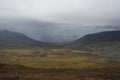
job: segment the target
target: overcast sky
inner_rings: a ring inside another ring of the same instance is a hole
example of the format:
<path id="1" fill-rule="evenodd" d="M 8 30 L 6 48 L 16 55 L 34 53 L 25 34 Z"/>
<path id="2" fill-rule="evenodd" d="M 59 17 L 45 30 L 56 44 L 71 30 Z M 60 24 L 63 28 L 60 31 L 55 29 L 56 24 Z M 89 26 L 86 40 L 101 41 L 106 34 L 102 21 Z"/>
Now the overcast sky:
<path id="1" fill-rule="evenodd" d="M 119 29 L 120 21 L 120 0 L 0 0 L 0 27 L 3 28 L 7 29 L 24 33 L 29 36 L 34 38 L 38 40 L 53 41 L 59 42 L 62 41 L 68 41 L 76 39 L 84 35 L 89 33 L 94 32 L 105 30 L 114 29 L 114 28 Z"/>

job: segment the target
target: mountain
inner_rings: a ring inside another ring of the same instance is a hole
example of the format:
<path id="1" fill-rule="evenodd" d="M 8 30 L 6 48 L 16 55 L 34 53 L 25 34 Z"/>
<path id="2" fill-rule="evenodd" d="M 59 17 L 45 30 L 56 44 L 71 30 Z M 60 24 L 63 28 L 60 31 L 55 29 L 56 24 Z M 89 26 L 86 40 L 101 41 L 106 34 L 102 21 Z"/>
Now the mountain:
<path id="1" fill-rule="evenodd" d="M 7 46 L 7 47 L 10 46 L 10 47 L 15 46 L 19 46 L 17 45 L 22 46 L 48 46 L 51 44 L 47 43 L 38 41 L 31 38 L 23 34 L 16 32 L 14 32 L 6 30 L 0 30 L 0 47 Z"/>
<path id="2" fill-rule="evenodd" d="M 76 49 L 76 50 L 84 52 L 84 51 L 90 53 L 100 53 L 100 56 L 107 58 L 110 58 L 115 59 L 120 58 L 120 31 L 104 31 L 106 32 L 102 32 L 91 34 L 87 34 L 89 35 L 84 36 L 81 38 L 77 40 L 72 43 L 67 45 L 66 47 L 69 48 Z"/>
<path id="3" fill-rule="evenodd" d="M 107 42 L 119 42 L 120 40 L 120 31 L 104 31 L 106 32 L 102 32 L 91 34 L 87 34 L 89 35 L 84 36 L 81 38 L 75 41 L 74 43 L 77 44 L 85 45 L 98 43 Z"/>
<path id="4" fill-rule="evenodd" d="M 78 32 L 80 32 L 80 34 L 82 35 L 81 33 L 84 33 L 84 31 L 81 32 L 82 31 L 79 31 L 78 25 L 73 26 L 75 25 L 64 24 L 51 22 L 48 22 L 34 19 L 24 18 L 17 18 L 19 19 L 13 18 L 12 19 L 10 18 L 4 19 L 0 18 L 0 29 L 6 29 L 12 31 L 23 33 L 23 34 L 28 35 L 28 36 L 40 41 L 51 43 L 57 43 L 55 44 L 60 43 L 60 44 L 63 43 L 70 42 L 77 39 L 80 36 Z M 68 28 L 68 26 L 74 27 L 72 28 Z"/>
<path id="5" fill-rule="evenodd" d="M 106 31 L 102 32 L 96 33 L 86 35 L 81 38 L 77 40 L 72 43 L 68 44 L 66 47 L 74 48 L 75 49 L 91 51 L 104 52 L 118 52 L 119 54 L 120 50 L 120 31 Z"/>

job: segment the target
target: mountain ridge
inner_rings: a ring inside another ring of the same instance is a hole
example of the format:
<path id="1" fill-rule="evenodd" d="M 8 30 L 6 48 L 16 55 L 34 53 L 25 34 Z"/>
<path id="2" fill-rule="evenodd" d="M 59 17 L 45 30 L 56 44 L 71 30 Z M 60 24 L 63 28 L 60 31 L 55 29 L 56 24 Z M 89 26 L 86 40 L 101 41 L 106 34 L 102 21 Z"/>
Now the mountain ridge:
<path id="1" fill-rule="evenodd" d="M 91 34 L 86 35 L 79 39 L 73 42 L 75 43 L 79 44 L 77 43 L 84 45 L 97 43 L 106 42 L 119 42 L 120 41 L 120 37 L 119 34 L 120 36 L 120 31 L 119 30 L 117 31 L 105 31 Z"/>
<path id="2" fill-rule="evenodd" d="M 21 33 L 11 31 L 7 30 L 0 30 L 0 45 L 3 46 L 12 46 L 12 45 L 16 46 L 17 44 L 20 45 L 34 46 L 39 46 L 40 47 L 44 46 L 48 46 L 52 45 L 49 43 L 38 41 L 31 38 Z"/>

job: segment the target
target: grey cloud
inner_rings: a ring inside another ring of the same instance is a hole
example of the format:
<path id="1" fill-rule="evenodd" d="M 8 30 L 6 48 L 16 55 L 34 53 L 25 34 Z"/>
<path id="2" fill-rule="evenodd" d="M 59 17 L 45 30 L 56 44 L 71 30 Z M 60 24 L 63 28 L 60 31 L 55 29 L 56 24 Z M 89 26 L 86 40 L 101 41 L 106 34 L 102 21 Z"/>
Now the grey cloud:
<path id="1" fill-rule="evenodd" d="M 99 25 L 103 23 L 106 24 L 111 24 L 112 21 L 112 24 L 117 24 L 113 21 L 120 21 L 120 9 L 119 11 L 120 4 L 119 6 L 120 0 L 0 0 L 0 13 L 2 18 L 2 16 L 22 17 L 31 18 L 48 21 L 59 22 L 75 23 L 88 24 L 88 25 L 93 24 L 99 24 Z M 116 23 L 118 24 L 120 23 Z"/>
<path id="2" fill-rule="evenodd" d="M 95 28 L 101 29 L 114 30 L 120 30 L 120 25 L 108 25 L 106 26 L 98 26 Z"/>
<path id="3" fill-rule="evenodd" d="M 37 40 L 49 42 L 67 42 L 75 40 L 88 33 L 94 32 L 96 31 L 101 31 L 96 29 L 95 31 L 94 31 L 94 27 L 84 26 L 82 26 L 74 24 L 69 24 L 55 23 L 40 21 L 38 21 L 30 19 L 3 19 L 5 20 L 0 20 L 0 29 L 7 29 L 13 31 L 19 32 L 29 36 L 30 37 L 31 37 Z"/>
<path id="4" fill-rule="evenodd" d="M 9 20 L 1 20 L 0 25 L 0 29 L 7 29 L 12 31 L 16 31 L 22 33 L 26 34 L 24 35 L 28 35 L 28 36 L 41 41 L 52 42 L 60 42 L 69 41 L 73 40 L 73 36 L 77 34 L 75 32 L 73 35 L 73 31 L 76 31 L 74 30 L 71 28 L 71 29 L 66 26 L 66 24 L 52 23 L 40 21 L 32 20 L 28 19 L 24 20 L 26 19 L 11 19 Z"/>
<path id="5" fill-rule="evenodd" d="M 71 41 L 79 38 L 85 35 L 85 34 L 97 32 L 107 30 L 118 30 L 120 26 L 116 26 L 119 25 L 120 25 L 120 9 L 119 11 L 120 5 L 119 6 L 120 0 L 0 0 L 0 29 L 6 29 L 23 33 L 35 39 L 43 41 L 56 42 L 62 42 Z M 109 26 L 113 25 L 112 26 L 112 27 Z M 107 28 L 105 27 L 106 25 L 107 27 Z"/>

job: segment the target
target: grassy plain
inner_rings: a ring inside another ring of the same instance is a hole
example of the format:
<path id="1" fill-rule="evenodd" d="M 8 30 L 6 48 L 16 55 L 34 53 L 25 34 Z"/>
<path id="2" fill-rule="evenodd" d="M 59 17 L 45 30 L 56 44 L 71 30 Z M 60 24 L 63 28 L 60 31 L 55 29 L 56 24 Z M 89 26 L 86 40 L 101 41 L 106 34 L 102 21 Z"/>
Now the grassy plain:
<path id="1" fill-rule="evenodd" d="M 93 54 L 77 52 L 72 52 L 75 51 L 71 49 L 55 48 L 57 49 L 41 48 L 33 48 L 29 49 L 0 49 L 0 80 L 120 80 L 120 58 L 114 59 L 103 58 L 104 54 Z"/>

